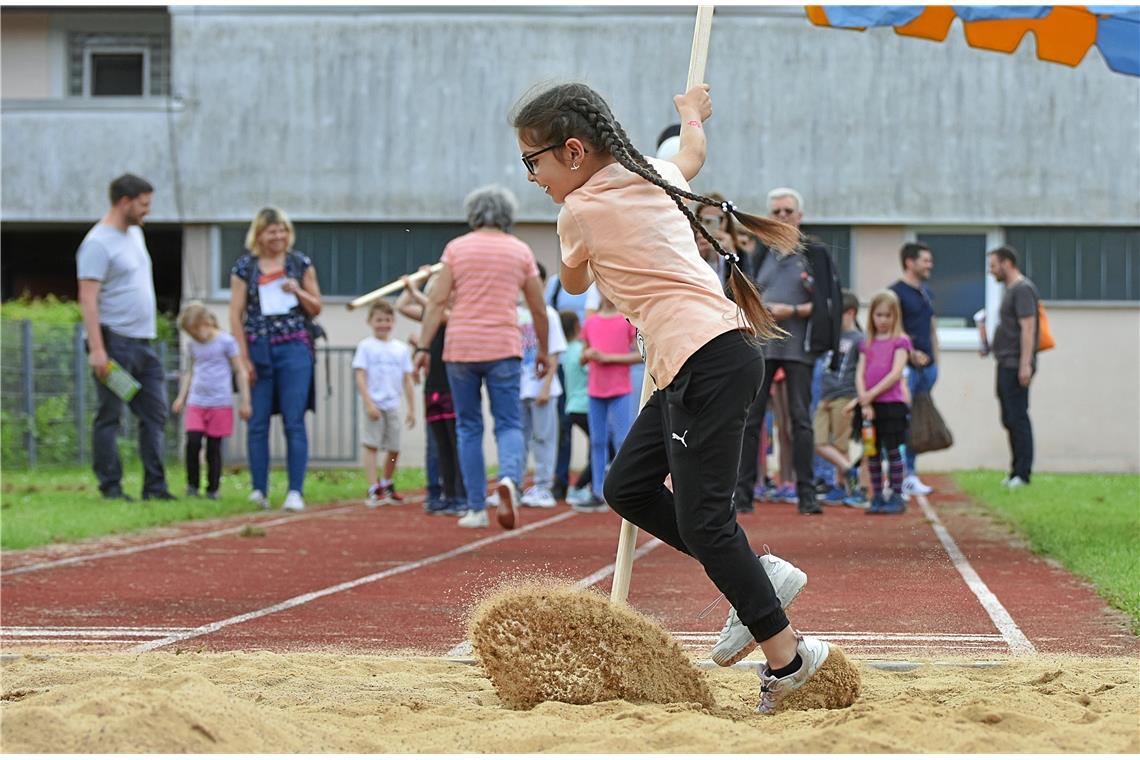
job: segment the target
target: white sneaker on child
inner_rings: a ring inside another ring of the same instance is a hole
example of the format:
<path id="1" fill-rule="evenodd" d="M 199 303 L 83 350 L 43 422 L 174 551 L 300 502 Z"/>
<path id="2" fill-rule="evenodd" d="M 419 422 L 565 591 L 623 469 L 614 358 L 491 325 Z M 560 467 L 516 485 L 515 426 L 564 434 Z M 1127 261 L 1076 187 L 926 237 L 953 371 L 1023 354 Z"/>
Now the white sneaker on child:
<path id="1" fill-rule="evenodd" d="M 913 495 L 926 495 L 931 493 L 933 489 L 921 481 L 917 475 L 912 474 L 905 477 L 903 481 L 902 488 L 903 494 L 908 496 Z"/>
<path id="2" fill-rule="evenodd" d="M 249 495 L 248 500 L 257 504 L 260 509 L 266 510 L 271 509 L 266 495 L 261 490 L 254 490 Z"/>
<path id="3" fill-rule="evenodd" d="M 282 506 L 283 511 L 300 512 L 306 508 L 300 492 L 291 489 L 287 494 Z"/>
<path id="4" fill-rule="evenodd" d="M 818 670 L 830 654 L 827 642 L 813 637 L 798 636 L 797 653 L 802 661 L 802 666 L 795 672 L 781 678 L 774 677 L 766 664 L 760 674 L 761 683 L 760 700 L 756 713 L 773 714 L 778 708 L 779 702 L 790 693 L 802 687 Z"/>
<path id="5" fill-rule="evenodd" d="M 758 643 L 749 629 L 740 621 L 735 608 L 731 608 L 719 638 L 712 650 L 711 657 L 716 664 L 723 667 L 731 666 L 745 657 L 757 647 Z M 768 553 L 758 557 L 771 583 L 782 608 L 787 609 L 806 585 L 807 575 L 791 563 Z"/>
<path id="6" fill-rule="evenodd" d="M 519 514 L 518 510 L 520 499 L 517 488 L 513 480 L 508 477 L 502 477 L 496 489 L 499 501 L 496 511 L 497 520 L 504 529 L 511 530 L 519 524 Z"/>

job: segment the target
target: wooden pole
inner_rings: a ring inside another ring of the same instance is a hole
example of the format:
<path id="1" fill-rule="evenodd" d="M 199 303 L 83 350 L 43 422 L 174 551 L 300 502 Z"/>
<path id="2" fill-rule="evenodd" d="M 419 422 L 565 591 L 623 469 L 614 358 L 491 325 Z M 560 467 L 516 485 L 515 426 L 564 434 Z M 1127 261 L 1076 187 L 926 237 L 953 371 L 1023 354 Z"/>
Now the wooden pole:
<path id="1" fill-rule="evenodd" d="M 349 311 L 367 305 L 380 298 L 397 292 L 404 288 L 402 280 L 396 280 L 377 289 L 359 297 L 350 302 L 346 306 Z M 431 275 L 439 271 L 443 267 L 442 263 L 438 263 L 431 266 L 429 272 L 418 271 L 409 275 L 409 280 L 415 283 L 421 282 Z"/>
<path id="2" fill-rule="evenodd" d="M 611 592 L 611 602 L 623 602 L 627 600 L 637 536 L 637 527 L 623 519 L 620 531 Z M 686 86 L 685 91 L 704 81 L 714 6 L 701 5 L 697 10 Z M 654 390 L 650 374 L 645 371 L 639 409 L 644 407 Z"/>

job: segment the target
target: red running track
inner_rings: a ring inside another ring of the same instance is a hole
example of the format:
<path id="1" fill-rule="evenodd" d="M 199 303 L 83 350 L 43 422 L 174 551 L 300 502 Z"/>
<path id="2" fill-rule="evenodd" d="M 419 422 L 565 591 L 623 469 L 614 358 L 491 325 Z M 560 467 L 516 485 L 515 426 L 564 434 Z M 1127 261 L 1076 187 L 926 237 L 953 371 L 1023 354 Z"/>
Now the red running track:
<path id="1" fill-rule="evenodd" d="M 615 514 L 578 514 L 563 505 L 551 510 L 525 510 L 519 531 L 460 529 L 452 518 L 426 516 L 418 503 L 372 510 L 349 504 L 330 505 L 297 515 L 260 513 L 71 546 L 5 553 L 0 561 L 0 644 L 6 654 L 47 647 L 107 651 L 268 649 L 282 652 L 316 648 L 363 652 L 403 652 L 425 655 L 464 655 L 465 626 L 472 605 L 499 583 L 538 576 L 588 584 L 608 592 L 620 520 Z M 856 657 L 877 659 L 998 658 L 1037 651 L 1109 655 L 1138 654 L 1140 645 L 1121 614 L 1109 609 L 1088 585 L 1031 553 L 958 492 L 949 478 L 932 478 L 937 491 L 926 507 L 915 503 L 900 517 L 873 516 L 845 507 L 828 507 L 823 516 L 801 516 L 788 504 L 762 504 L 740 520 L 758 552 L 765 545 L 808 572 L 810 582 L 788 615 L 799 630 L 824 634 Z M 629 602 L 660 621 L 685 644 L 704 657 L 728 613 L 726 601 L 702 618 L 701 611 L 719 595 L 696 562 L 641 533 Z M 240 529 L 252 523 L 264 530 L 264 536 L 243 536 Z"/>

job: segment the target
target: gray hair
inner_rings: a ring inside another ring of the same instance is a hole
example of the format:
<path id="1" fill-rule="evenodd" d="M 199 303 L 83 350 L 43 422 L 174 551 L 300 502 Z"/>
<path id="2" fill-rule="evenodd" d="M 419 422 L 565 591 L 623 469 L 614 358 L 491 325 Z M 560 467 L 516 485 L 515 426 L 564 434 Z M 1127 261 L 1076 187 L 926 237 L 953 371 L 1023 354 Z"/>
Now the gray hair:
<path id="1" fill-rule="evenodd" d="M 475 230 L 485 227 L 495 227 L 505 232 L 510 230 L 513 225 L 518 202 L 514 194 L 506 188 L 499 185 L 488 185 L 473 190 L 466 198 L 464 202 L 467 220 L 470 227 Z"/>
<path id="2" fill-rule="evenodd" d="M 789 187 L 780 187 L 770 190 L 767 197 L 769 205 L 775 198 L 788 197 L 792 197 L 796 202 L 798 211 L 803 212 L 804 208 L 804 204 L 802 196 L 798 191 Z"/>

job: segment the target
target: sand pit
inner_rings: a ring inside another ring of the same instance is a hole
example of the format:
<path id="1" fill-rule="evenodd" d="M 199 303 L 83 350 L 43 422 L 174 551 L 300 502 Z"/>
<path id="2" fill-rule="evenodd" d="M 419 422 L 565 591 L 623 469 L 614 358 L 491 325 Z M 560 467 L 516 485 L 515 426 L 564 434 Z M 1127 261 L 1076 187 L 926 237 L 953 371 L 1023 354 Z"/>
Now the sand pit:
<path id="1" fill-rule="evenodd" d="M 693 703 L 635 704 L 620 699 L 582 706 L 548 701 L 526 712 L 506 708 L 479 666 L 445 661 L 339 653 L 157 653 L 139 655 L 86 653 L 23 657 L 0 665 L 0 750 L 7 752 L 293 753 L 464 752 L 687 752 L 691 753 L 910 752 L 1015 753 L 1032 752 L 1139 752 L 1140 664 L 1135 658 L 1044 657 L 1016 659 L 994 668 L 926 666 L 907 672 L 882 671 L 855 660 L 862 682 L 860 700 L 845 710 L 786 710 L 772 716 L 756 716 L 757 676 L 741 668 L 708 670 L 705 679 L 718 707 L 712 712 Z"/>

